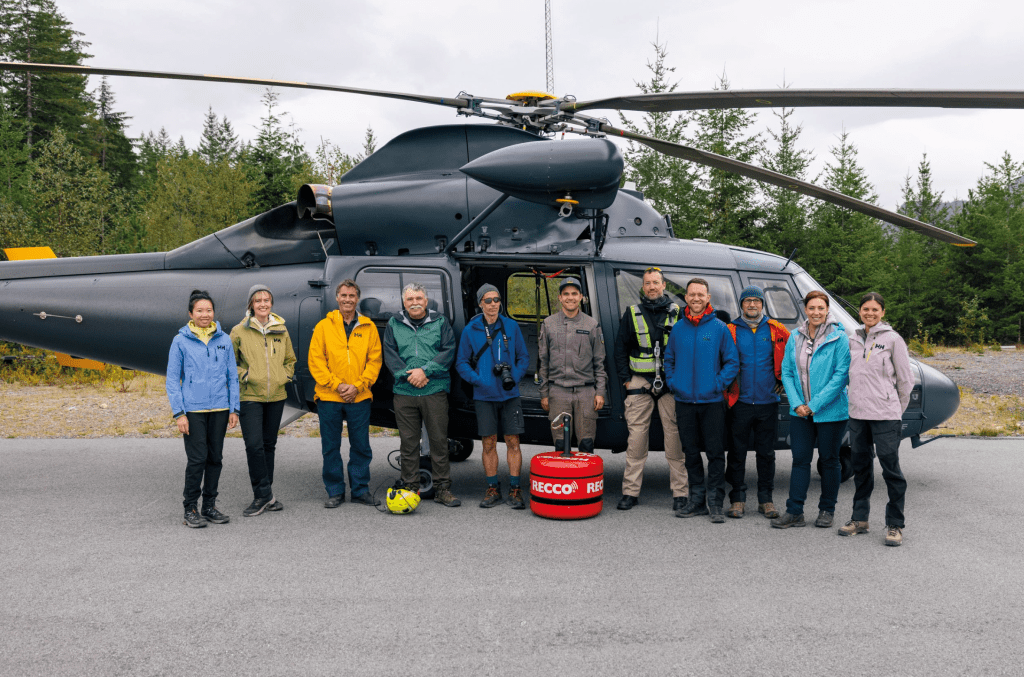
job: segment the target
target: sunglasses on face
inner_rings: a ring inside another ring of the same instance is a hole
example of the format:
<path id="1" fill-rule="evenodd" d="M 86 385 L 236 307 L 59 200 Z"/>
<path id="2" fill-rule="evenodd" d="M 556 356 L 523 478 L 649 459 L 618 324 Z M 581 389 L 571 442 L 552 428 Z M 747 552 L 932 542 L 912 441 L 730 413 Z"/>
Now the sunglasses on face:
<path id="1" fill-rule="evenodd" d="M 482 299 L 482 304 L 487 304 L 500 303 L 501 300 L 499 296 L 498 298 L 486 298 Z"/>

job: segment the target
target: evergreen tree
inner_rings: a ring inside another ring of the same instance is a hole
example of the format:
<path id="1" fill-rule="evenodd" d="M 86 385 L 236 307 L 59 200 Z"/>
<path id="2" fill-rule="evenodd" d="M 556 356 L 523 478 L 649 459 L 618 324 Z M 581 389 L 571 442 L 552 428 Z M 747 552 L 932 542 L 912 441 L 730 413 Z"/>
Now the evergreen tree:
<path id="1" fill-rule="evenodd" d="M 887 321 L 904 336 L 913 336 L 920 327 L 939 340 L 948 339 L 948 330 L 955 325 L 959 292 L 950 288 L 950 277 L 949 245 L 905 229 L 899 229 L 891 234 L 891 248 L 886 258 L 892 272 L 884 293 L 887 299 Z M 903 203 L 898 212 L 944 229 L 950 229 L 950 217 L 941 192 L 935 192 L 932 183 L 931 169 L 925 153 L 918 167 L 916 182 L 912 186 L 911 177 L 907 175 L 903 189 Z"/>
<path id="2" fill-rule="evenodd" d="M 968 199 L 956 220 L 959 233 L 978 242 L 977 246 L 969 248 L 958 248 L 952 253 L 953 269 L 963 284 L 962 299 L 978 298 L 980 308 L 991 319 L 982 326 L 987 336 L 999 342 L 1020 342 L 1024 320 L 1024 165 L 1013 160 L 1009 153 L 1005 153 L 998 164 L 985 163 L 990 173 L 980 179 L 977 187 L 969 192 Z"/>
<path id="3" fill-rule="evenodd" d="M 25 140 L 24 123 L 15 116 L 8 106 L 5 98 L 0 95 L 0 204 L 24 206 L 27 195 L 28 178 L 30 173 L 29 154 Z"/>
<path id="4" fill-rule="evenodd" d="M 83 75 L 1 72 L 0 85 L 7 92 L 10 104 L 16 115 L 25 122 L 26 143 L 30 148 L 49 137 L 57 127 L 62 128 L 69 139 L 89 148 L 88 125 L 93 103 L 86 89 L 87 77 Z M 53 0 L 0 0 L 0 54 L 6 60 L 14 61 L 80 65 L 90 55 L 83 51 L 89 45 L 58 10 Z"/>
<path id="5" fill-rule="evenodd" d="M 372 126 L 368 125 L 365 133 L 362 152 L 358 157 L 357 155 L 356 163 L 372 155 L 377 150 L 377 139 L 373 131 Z"/>
<path id="6" fill-rule="evenodd" d="M 641 144 L 630 141 L 624 155 L 625 162 L 624 181 L 631 181 L 657 211 L 670 217 L 676 237 L 695 237 L 699 218 L 694 199 L 696 172 L 690 163 L 661 153 Z M 640 124 L 636 124 L 620 113 L 619 117 L 623 128 L 636 133 L 675 143 L 685 143 L 684 135 L 690 119 L 688 114 L 665 112 L 645 113 Z M 644 94 L 655 94 L 675 91 L 678 83 L 670 81 L 675 68 L 666 65 L 667 46 L 656 39 L 652 44 L 655 53 L 653 61 L 646 62 L 652 78 L 646 82 L 636 81 L 635 85 Z"/>
<path id="7" fill-rule="evenodd" d="M 869 216 L 824 202 L 819 202 L 813 210 L 811 221 L 812 227 L 806 239 L 807 249 L 799 258 L 800 263 L 825 287 L 839 295 L 847 297 L 884 287 L 886 273 L 882 261 L 887 246 L 880 223 Z M 859 164 L 857 151 L 845 129 L 839 137 L 839 145 L 829 149 L 832 159 L 816 180 L 822 186 L 866 202 L 875 203 L 877 198 L 864 170 Z"/>
<path id="8" fill-rule="evenodd" d="M 766 198 L 764 209 L 764 249 L 789 257 L 795 248 L 803 248 L 808 225 L 811 199 L 796 192 L 768 184 L 762 183 L 760 187 Z M 814 157 L 810 150 L 798 148 L 798 141 L 803 127 L 790 121 L 794 109 L 772 110 L 779 126 L 777 132 L 769 128 L 767 131 L 774 143 L 774 151 L 763 150 L 761 156 L 762 167 L 802 180 L 806 180 L 807 171 Z"/>
<path id="9" fill-rule="evenodd" d="M 762 249 L 770 248 L 760 223 L 764 214 L 757 202 L 758 187 L 754 181 L 731 172 L 702 166 L 699 170 L 698 193 L 702 220 L 700 227 L 703 236 L 713 240 Z M 742 108 L 700 110 L 694 116 L 695 127 L 692 142 L 698 148 L 749 163 L 761 153 L 763 144 L 759 134 L 749 134 L 749 128 L 756 120 L 755 114 Z M 729 90 L 729 82 L 724 72 L 715 86 L 715 90 Z"/>
<path id="10" fill-rule="evenodd" d="M 224 161 L 230 162 L 234 161 L 238 153 L 238 138 L 226 116 L 219 121 L 211 106 L 206 115 L 203 132 L 198 150 L 198 154 L 209 164 L 213 164 Z"/>
<path id="11" fill-rule="evenodd" d="M 96 113 L 94 137 L 95 154 L 100 168 L 109 173 L 115 186 L 127 191 L 134 191 L 139 178 L 139 161 L 132 142 L 125 134 L 126 121 L 132 118 L 125 113 L 114 110 L 115 98 L 113 91 L 110 87 L 105 75 L 96 94 Z"/>
<path id="12" fill-rule="evenodd" d="M 247 175 L 244 169 L 223 161 L 209 165 L 199 154 L 181 156 L 172 152 L 157 160 L 157 175 L 142 213 L 142 225 L 145 235 L 145 249 L 157 251 L 168 251 L 248 218 L 251 214 L 250 205 L 256 185 Z"/>
<path id="13" fill-rule="evenodd" d="M 254 209 L 258 212 L 263 212 L 295 199 L 298 187 L 306 182 L 312 162 L 298 138 L 294 124 L 287 130 L 283 127 L 282 114 L 277 114 L 278 94 L 268 88 L 262 99 L 266 109 L 266 115 L 262 119 L 257 139 L 249 148 L 244 158 L 257 187 L 254 196 Z"/>
<path id="14" fill-rule="evenodd" d="M 31 179 L 30 212 L 34 219 L 29 240 L 19 246 L 50 246 L 58 256 L 80 256 L 109 253 L 109 238 L 118 230 L 124 217 L 125 201 L 122 193 L 112 188 L 108 175 L 96 166 L 92 159 L 78 152 L 60 128 L 56 128 L 46 142 L 38 145 L 39 157 L 35 163 Z"/>

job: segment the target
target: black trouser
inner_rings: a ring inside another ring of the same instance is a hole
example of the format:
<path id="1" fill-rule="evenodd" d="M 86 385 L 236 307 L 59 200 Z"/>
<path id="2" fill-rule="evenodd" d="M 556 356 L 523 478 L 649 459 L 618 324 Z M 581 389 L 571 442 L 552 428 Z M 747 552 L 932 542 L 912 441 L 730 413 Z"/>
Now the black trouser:
<path id="1" fill-rule="evenodd" d="M 222 469 L 223 446 L 229 415 L 227 410 L 201 413 L 186 412 L 190 433 L 183 436 L 187 459 L 183 505 L 187 507 L 197 505 L 201 494 L 204 507 L 213 507 L 218 493 L 219 479 Z"/>
<path id="2" fill-rule="evenodd" d="M 277 402 L 252 402 L 244 401 L 240 403 L 240 425 L 245 444 L 249 474 L 255 499 L 268 499 L 272 497 L 272 489 L 276 445 L 285 399 Z"/>
<path id="3" fill-rule="evenodd" d="M 685 463 L 688 475 L 690 501 L 703 505 L 706 499 L 709 506 L 722 506 L 724 495 L 724 473 L 725 469 L 724 436 L 724 426 L 725 406 L 724 402 L 701 404 L 682 403 L 676 400 L 677 425 L 681 442 L 685 456 Z M 705 475 L 700 446 L 701 438 L 704 443 L 704 451 L 708 457 L 707 482 L 705 487 Z"/>
<path id="4" fill-rule="evenodd" d="M 850 418 L 848 424 L 852 450 L 852 462 L 855 475 L 855 488 L 852 519 L 858 521 L 867 521 L 870 509 L 870 499 L 874 486 L 874 476 L 873 455 L 876 454 L 888 492 L 889 501 L 886 506 L 885 521 L 887 526 L 905 527 L 904 502 L 907 485 L 899 464 L 898 451 L 902 421 L 884 421 L 862 420 Z"/>
<path id="5" fill-rule="evenodd" d="M 758 503 L 773 502 L 773 495 L 775 471 L 775 451 L 774 447 L 778 414 L 778 403 L 752 404 L 737 402 L 731 409 L 731 428 L 732 444 L 728 452 L 726 478 L 732 488 L 729 494 L 730 502 L 746 502 L 745 468 L 750 436 L 754 434 L 754 449 L 756 456 Z"/>

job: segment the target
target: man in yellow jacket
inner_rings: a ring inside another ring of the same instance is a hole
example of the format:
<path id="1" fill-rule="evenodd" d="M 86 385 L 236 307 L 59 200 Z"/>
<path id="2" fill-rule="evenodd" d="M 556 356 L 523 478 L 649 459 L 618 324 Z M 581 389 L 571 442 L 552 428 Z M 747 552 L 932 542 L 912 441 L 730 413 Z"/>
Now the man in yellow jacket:
<path id="1" fill-rule="evenodd" d="M 353 279 L 346 279 L 337 286 L 335 295 L 340 310 L 330 312 L 315 328 L 311 341 L 308 359 L 310 372 L 316 382 L 315 393 L 320 426 L 323 461 L 323 479 L 328 496 L 324 508 L 335 508 L 344 502 L 346 493 L 343 463 L 340 452 L 343 421 L 347 419 L 350 450 L 348 474 L 352 502 L 375 506 L 380 504 L 369 492 L 369 467 L 373 456 L 369 441 L 369 425 L 372 398 L 371 387 L 378 377 L 382 363 L 381 342 L 377 328 L 369 318 L 356 314 L 361 290 Z"/>

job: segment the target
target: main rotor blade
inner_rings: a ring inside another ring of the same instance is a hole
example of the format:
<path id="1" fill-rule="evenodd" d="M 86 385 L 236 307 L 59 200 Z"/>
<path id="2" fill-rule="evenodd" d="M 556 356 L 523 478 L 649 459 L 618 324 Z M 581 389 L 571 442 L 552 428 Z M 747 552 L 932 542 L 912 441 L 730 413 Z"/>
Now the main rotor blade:
<path id="1" fill-rule="evenodd" d="M 829 189 L 823 188 L 792 177 L 723 156 L 683 145 L 660 140 L 602 124 L 601 132 L 637 141 L 665 154 L 740 175 L 825 201 L 872 217 L 932 238 L 959 246 L 975 246 L 975 242 L 945 230 Z"/>
<path id="2" fill-rule="evenodd" d="M 774 89 L 770 90 L 726 90 L 703 92 L 678 92 L 632 95 L 581 102 L 564 102 L 559 106 L 562 111 L 570 112 L 597 109 L 609 109 L 654 112 L 735 108 L 808 107 L 922 107 L 990 109 L 1024 109 L 1024 91 L 917 90 L 901 89 L 880 90 L 838 89 Z"/>
<path id="3" fill-rule="evenodd" d="M 0 62 L 0 71 L 33 72 L 60 74 L 108 75 L 133 77 L 247 84 L 349 93 L 418 102 L 457 108 L 468 107 L 470 103 L 469 99 L 430 96 L 305 82 L 243 77 L 138 70 L 130 69 L 97 68 L 81 65 L 63 65 L 14 62 Z"/>

